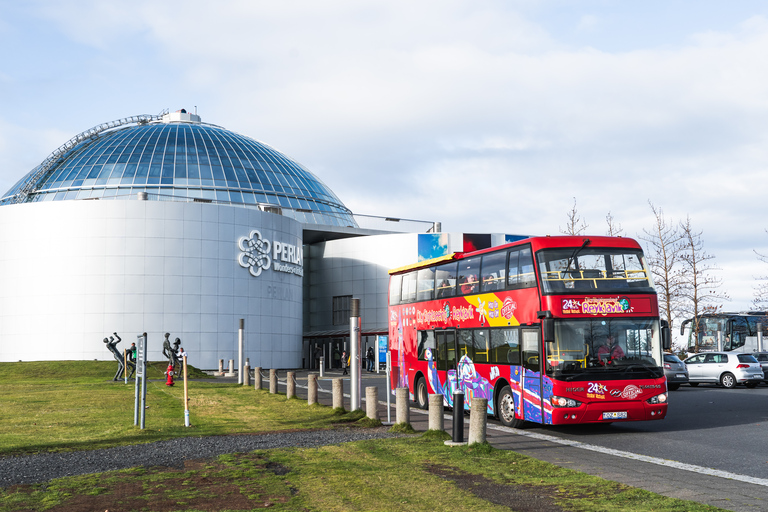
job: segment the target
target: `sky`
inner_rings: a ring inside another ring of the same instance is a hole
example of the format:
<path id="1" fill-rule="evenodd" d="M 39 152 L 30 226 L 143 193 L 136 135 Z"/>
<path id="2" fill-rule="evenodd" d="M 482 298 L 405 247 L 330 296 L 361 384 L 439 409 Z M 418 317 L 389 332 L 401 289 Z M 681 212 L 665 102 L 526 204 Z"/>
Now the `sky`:
<path id="1" fill-rule="evenodd" d="M 574 205 L 589 235 L 607 235 L 609 213 L 624 235 L 638 239 L 655 226 L 652 203 L 670 224 L 691 219 L 729 300 L 722 305 L 726 311 L 749 309 L 757 277 L 768 274 L 768 267 L 755 253 L 768 254 L 768 217 L 764 214 L 768 184 L 768 2 L 756 1 L 475 0 L 370 1 L 145 0 L 0 0 L 0 188 L 3 192 L 71 137 L 98 124 L 134 115 L 186 108 L 210 122 L 266 143 L 302 163 L 330 187 L 353 213 L 442 222 L 443 232 L 489 232 L 540 235 L 563 233 Z"/>

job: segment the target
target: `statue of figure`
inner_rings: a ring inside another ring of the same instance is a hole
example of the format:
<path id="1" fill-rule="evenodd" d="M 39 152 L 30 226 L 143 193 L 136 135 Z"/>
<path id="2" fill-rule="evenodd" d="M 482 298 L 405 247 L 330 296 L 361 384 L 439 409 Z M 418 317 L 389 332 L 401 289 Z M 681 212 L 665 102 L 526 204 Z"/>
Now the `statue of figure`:
<path id="1" fill-rule="evenodd" d="M 180 360 L 178 355 L 180 343 L 181 343 L 180 339 L 177 337 L 173 344 L 173 348 L 171 352 L 173 364 L 175 370 L 177 363 L 179 368 L 177 375 L 181 376 L 183 369 L 183 362 Z"/>
<path id="2" fill-rule="evenodd" d="M 162 354 L 168 359 L 169 365 L 173 362 L 172 355 L 173 353 L 169 339 L 170 334 L 165 332 L 163 344 L 163 349 Z"/>
<path id="3" fill-rule="evenodd" d="M 113 354 L 118 363 L 118 369 L 112 381 L 116 381 L 123 376 L 124 368 L 124 356 L 116 349 L 116 345 L 122 340 L 115 331 L 114 337 L 110 336 L 109 339 L 105 338 L 103 340 L 107 347 Z M 130 378 L 132 377 L 135 371 L 135 363 L 129 360 L 128 364 L 131 368 Z"/>

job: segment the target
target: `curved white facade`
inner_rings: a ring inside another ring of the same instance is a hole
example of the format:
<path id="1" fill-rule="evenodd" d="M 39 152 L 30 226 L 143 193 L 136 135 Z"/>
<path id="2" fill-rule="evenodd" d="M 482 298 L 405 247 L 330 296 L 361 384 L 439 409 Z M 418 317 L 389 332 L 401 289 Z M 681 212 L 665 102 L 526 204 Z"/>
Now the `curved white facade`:
<path id="1" fill-rule="evenodd" d="M 192 364 L 201 368 L 217 368 L 220 359 L 237 361 L 239 319 L 245 319 L 245 355 L 253 365 L 268 368 L 294 368 L 302 366 L 302 224 L 290 218 L 253 209 L 211 204 L 129 200 L 74 201 L 6 205 L 0 208 L 0 361 L 113 359 L 102 340 L 116 332 L 124 339 L 117 349 L 127 348 L 143 331 L 148 333 L 149 360 L 162 360 L 163 333 L 180 338 Z M 255 251 L 253 259 L 243 255 L 243 249 Z M 248 245 L 251 236 L 259 239 Z"/>

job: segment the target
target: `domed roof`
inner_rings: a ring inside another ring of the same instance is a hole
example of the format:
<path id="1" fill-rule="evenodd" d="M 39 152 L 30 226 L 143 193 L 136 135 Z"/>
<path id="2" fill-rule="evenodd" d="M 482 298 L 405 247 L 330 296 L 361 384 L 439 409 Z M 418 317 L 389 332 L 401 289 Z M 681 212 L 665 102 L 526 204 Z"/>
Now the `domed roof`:
<path id="1" fill-rule="evenodd" d="M 356 227 L 352 214 L 331 190 L 305 167 L 265 144 L 215 125 L 200 123 L 200 116 L 182 111 L 154 116 L 136 116 L 101 125 L 78 135 L 62 146 L 0 197 L 0 205 L 28 202 L 82 199 L 106 199 L 135 198 L 138 192 L 146 192 L 150 199 L 203 201 L 246 207 L 265 207 L 271 212 L 278 206 L 282 213 L 304 223 Z"/>

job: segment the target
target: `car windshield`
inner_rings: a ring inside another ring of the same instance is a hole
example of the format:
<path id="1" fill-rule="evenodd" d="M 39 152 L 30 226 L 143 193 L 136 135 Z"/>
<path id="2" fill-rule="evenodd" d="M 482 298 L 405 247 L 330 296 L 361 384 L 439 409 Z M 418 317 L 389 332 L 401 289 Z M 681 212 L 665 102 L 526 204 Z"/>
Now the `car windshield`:
<path id="1" fill-rule="evenodd" d="M 758 363 L 757 359 L 753 356 L 749 354 L 738 354 L 738 358 L 739 362 L 744 363 Z"/>
<path id="2" fill-rule="evenodd" d="M 555 341 L 546 343 L 546 371 L 551 377 L 568 380 L 587 380 L 592 378 L 615 379 L 648 378 L 659 378 L 663 373 L 663 363 L 658 319 L 628 318 L 617 319 L 601 318 L 595 319 L 555 320 Z"/>
<path id="3" fill-rule="evenodd" d="M 541 250 L 536 256 L 542 281 L 543 294 L 571 293 L 585 291 L 604 291 L 608 293 L 627 292 L 653 293 L 651 275 L 646 265 L 642 252 L 637 250 L 614 248 L 598 248 L 586 247 L 581 250 L 572 248 Z"/>

